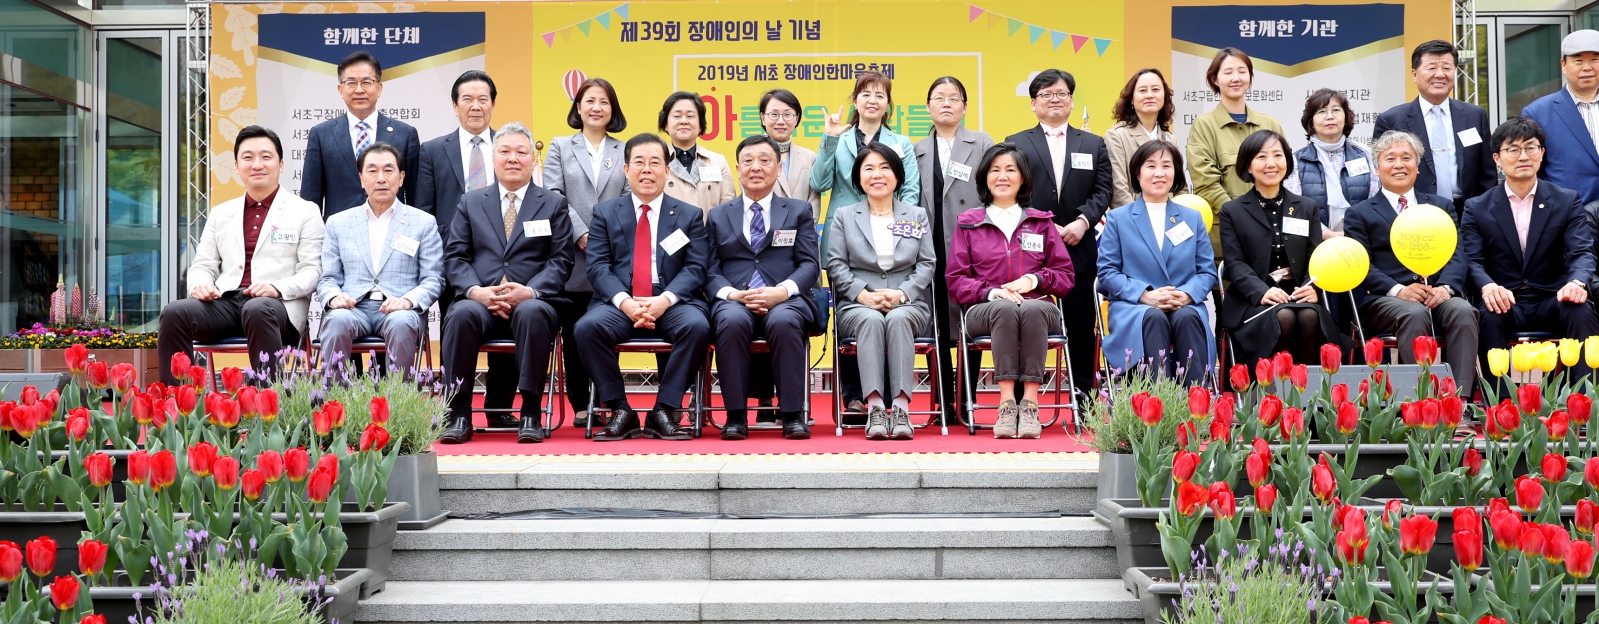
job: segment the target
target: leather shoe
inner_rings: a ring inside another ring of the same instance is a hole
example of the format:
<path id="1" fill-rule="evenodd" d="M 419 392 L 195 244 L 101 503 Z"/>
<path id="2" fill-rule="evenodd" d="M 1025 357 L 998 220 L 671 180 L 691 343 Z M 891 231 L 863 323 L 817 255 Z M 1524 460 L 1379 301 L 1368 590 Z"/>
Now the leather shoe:
<path id="1" fill-rule="evenodd" d="M 643 432 L 639 426 L 638 414 L 629 407 L 620 407 L 611 411 L 603 430 L 594 435 L 595 441 L 619 441 L 639 437 Z"/>
<path id="2" fill-rule="evenodd" d="M 537 414 L 533 415 L 524 415 L 521 419 L 517 439 L 518 443 L 541 443 L 544 439 L 545 434 L 544 429 L 540 423 L 541 419 Z"/>
<path id="3" fill-rule="evenodd" d="M 646 424 L 643 429 L 643 433 L 646 437 L 667 440 L 688 440 L 692 437 L 691 432 L 679 426 L 676 421 L 675 410 L 664 406 L 658 405 L 648 413 Z"/>
<path id="4" fill-rule="evenodd" d="M 473 434 L 470 416 L 453 416 L 438 441 L 445 444 L 460 444 L 471 441 Z"/>
<path id="5" fill-rule="evenodd" d="M 730 419 L 722 429 L 721 439 L 730 441 L 743 440 L 747 438 L 747 422 Z"/>
<path id="6" fill-rule="evenodd" d="M 486 416 L 487 428 L 516 429 L 520 427 L 520 422 L 515 418 L 507 414 L 499 413 L 488 413 Z"/>
<path id="7" fill-rule="evenodd" d="M 797 414 L 795 415 L 784 415 L 783 420 L 784 438 L 791 440 L 799 440 L 810 439 L 811 435 L 810 430 L 806 422 L 803 414 Z"/>

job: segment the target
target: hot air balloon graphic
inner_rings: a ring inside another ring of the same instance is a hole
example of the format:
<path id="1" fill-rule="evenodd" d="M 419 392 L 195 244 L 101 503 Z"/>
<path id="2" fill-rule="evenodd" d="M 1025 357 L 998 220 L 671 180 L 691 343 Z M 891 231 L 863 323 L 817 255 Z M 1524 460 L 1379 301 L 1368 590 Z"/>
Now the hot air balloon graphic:
<path id="1" fill-rule="evenodd" d="M 575 100 L 579 88 L 587 79 L 586 75 L 580 70 L 576 69 L 572 69 L 564 74 L 562 81 L 565 93 L 570 100 Z"/>

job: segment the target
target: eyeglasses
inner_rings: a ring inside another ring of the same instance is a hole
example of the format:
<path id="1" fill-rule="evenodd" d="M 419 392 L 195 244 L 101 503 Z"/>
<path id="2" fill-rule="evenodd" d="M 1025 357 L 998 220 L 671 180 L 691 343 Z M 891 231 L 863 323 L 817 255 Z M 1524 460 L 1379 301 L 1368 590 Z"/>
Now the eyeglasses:
<path id="1" fill-rule="evenodd" d="M 353 78 L 348 78 L 340 81 L 340 84 L 348 88 L 354 88 L 358 86 L 370 89 L 378 84 L 377 80 L 370 78 L 361 79 L 359 81 Z"/>
<path id="2" fill-rule="evenodd" d="M 799 118 L 793 111 L 776 112 L 778 111 L 772 111 L 763 114 L 764 118 L 775 121 L 787 121 L 791 122 Z"/>
<path id="3" fill-rule="evenodd" d="M 1059 91 L 1057 92 L 1042 92 L 1037 94 L 1036 99 L 1039 99 L 1047 101 L 1063 101 L 1068 99 L 1073 95 L 1067 91 Z"/>
<path id="4" fill-rule="evenodd" d="M 1520 147 L 1503 147 L 1499 152 L 1511 158 L 1518 158 L 1524 153 L 1530 156 L 1536 156 L 1544 151 L 1544 147 L 1536 144 Z"/>
<path id="5" fill-rule="evenodd" d="M 1345 110 L 1343 108 L 1334 107 L 1330 108 L 1326 108 L 1318 109 L 1315 113 L 1316 116 L 1330 116 L 1336 114 L 1344 114 Z"/>
<path id="6" fill-rule="evenodd" d="M 930 99 L 929 103 L 937 105 L 942 105 L 947 104 L 958 105 L 966 101 L 962 98 L 958 97 L 951 97 L 937 96 Z"/>

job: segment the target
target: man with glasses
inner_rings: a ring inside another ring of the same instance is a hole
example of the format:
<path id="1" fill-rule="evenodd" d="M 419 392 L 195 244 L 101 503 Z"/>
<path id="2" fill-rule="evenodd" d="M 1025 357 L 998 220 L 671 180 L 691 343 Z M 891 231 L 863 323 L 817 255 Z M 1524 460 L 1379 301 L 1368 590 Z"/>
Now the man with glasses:
<path id="1" fill-rule="evenodd" d="M 1420 95 L 1417 100 L 1396 106 L 1381 114 L 1375 123 L 1372 137 L 1377 138 L 1391 130 L 1404 130 L 1421 138 L 1425 147 L 1415 185 L 1417 191 L 1449 198 L 1458 212 L 1467 200 L 1479 196 L 1493 184 L 1496 178 L 1489 148 L 1484 142 L 1490 132 L 1486 111 L 1477 105 L 1450 98 L 1456 83 L 1458 52 L 1450 42 L 1434 39 L 1418 45 L 1412 54 L 1412 77 Z"/>
<path id="2" fill-rule="evenodd" d="M 1509 348 L 1512 333 L 1533 331 L 1548 332 L 1579 340 L 1599 334 L 1599 317 L 1588 303 L 1587 287 L 1596 265 L 1591 228 L 1576 192 L 1538 178 L 1545 153 L 1545 133 L 1538 123 L 1523 117 L 1511 117 L 1494 131 L 1490 143 L 1506 182 L 1466 202 L 1461 225 L 1461 244 L 1468 258 L 1472 285 L 1481 289 L 1479 346 L 1485 372 L 1487 350 Z M 1501 397 L 1508 393 L 1508 386 L 1502 377 L 1489 380 Z M 1579 375 L 1589 375 L 1593 372 L 1581 361 L 1575 366 Z"/>
<path id="3" fill-rule="evenodd" d="M 1546 132 L 1545 155 L 1539 178 L 1577 192 L 1584 204 L 1599 200 L 1599 117 L 1599 31 L 1584 29 L 1568 34 L 1562 42 L 1560 64 L 1566 83 L 1565 87 L 1526 106 L 1521 114 L 1535 122 Z"/>
<path id="4" fill-rule="evenodd" d="M 324 220 L 344 210 L 361 205 L 367 201 L 356 162 L 356 156 L 373 143 L 382 142 L 394 146 L 403 154 L 402 162 L 411 168 L 421 161 L 421 151 L 417 133 L 413 127 L 377 112 L 378 102 L 383 90 L 381 63 L 367 51 L 357 51 L 344 58 L 337 67 L 338 91 L 347 108 L 347 114 L 318 124 L 311 129 L 306 148 L 299 196 L 321 207 Z M 419 176 L 408 168 L 398 200 L 409 205 L 417 203 L 416 187 Z"/>

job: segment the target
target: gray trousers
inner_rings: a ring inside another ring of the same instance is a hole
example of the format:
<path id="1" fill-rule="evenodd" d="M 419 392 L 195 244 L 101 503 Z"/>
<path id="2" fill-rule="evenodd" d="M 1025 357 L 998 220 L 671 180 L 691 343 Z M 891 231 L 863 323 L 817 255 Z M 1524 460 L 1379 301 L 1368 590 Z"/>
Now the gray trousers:
<path id="1" fill-rule="evenodd" d="M 887 402 L 901 394 L 910 397 L 915 387 L 915 338 L 931 333 L 931 314 L 926 308 L 916 305 L 902 305 L 894 308 L 885 314 L 864 305 L 850 304 L 838 310 L 837 329 L 839 337 L 854 337 L 857 341 L 857 364 L 861 381 L 862 397 L 870 397 L 875 391 Z"/>
<path id="2" fill-rule="evenodd" d="M 968 338 L 984 335 L 991 336 L 991 350 L 995 367 L 995 379 L 999 381 L 1020 381 L 1024 383 L 1043 383 L 1045 379 L 1045 362 L 1048 349 L 1048 336 L 1060 330 L 1061 316 L 1060 308 L 1048 299 L 1028 299 L 1019 305 L 1003 299 L 979 304 L 968 309 L 965 314 Z"/>
<path id="3" fill-rule="evenodd" d="M 352 309 L 332 309 L 324 314 L 320 331 L 321 351 L 326 366 L 334 367 L 348 359 L 354 341 L 374 334 L 382 336 L 392 369 L 409 373 L 415 365 L 415 355 L 425 328 L 422 316 L 415 310 L 400 310 L 385 314 L 379 311 L 384 301 L 363 299 Z"/>
<path id="4" fill-rule="evenodd" d="M 1452 297 L 1430 311 L 1422 304 L 1383 295 L 1367 301 L 1360 311 L 1365 331 L 1369 334 L 1391 333 L 1396 335 L 1402 364 L 1415 364 L 1413 341 L 1418 335 L 1441 335 L 1445 344 L 1443 360 L 1449 364 L 1462 397 L 1471 397 L 1477 377 L 1475 365 L 1477 357 L 1479 333 L 1479 310 L 1461 297 Z"/>

